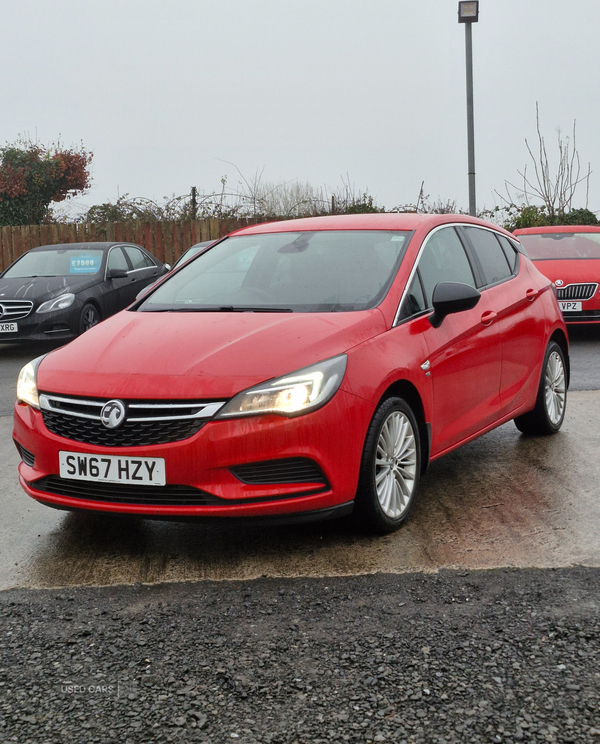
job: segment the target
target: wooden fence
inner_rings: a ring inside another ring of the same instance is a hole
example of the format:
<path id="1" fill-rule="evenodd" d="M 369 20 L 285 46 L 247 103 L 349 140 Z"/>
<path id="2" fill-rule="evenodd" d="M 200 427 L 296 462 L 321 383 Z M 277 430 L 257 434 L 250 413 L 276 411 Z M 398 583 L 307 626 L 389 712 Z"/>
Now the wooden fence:
<path id="1" fill-rule="evenodd" d="M 218 238 L 242 227 L 260 222 L 258 218 L 236 218 L 224 220 L 212 219 L 177 222 L 141 222 L 94 224 L 47 224 L 24 226 L 8 226 L 0 228 L 0 271 L 4 270 L 17 258 L 29 249 L 42 245 L 71 243 L 78 242 L 115 241 L 132 242 L 143 246 L 160 260 L 167 263 L 173 264 L 182 253 L 195 243 Z"/>

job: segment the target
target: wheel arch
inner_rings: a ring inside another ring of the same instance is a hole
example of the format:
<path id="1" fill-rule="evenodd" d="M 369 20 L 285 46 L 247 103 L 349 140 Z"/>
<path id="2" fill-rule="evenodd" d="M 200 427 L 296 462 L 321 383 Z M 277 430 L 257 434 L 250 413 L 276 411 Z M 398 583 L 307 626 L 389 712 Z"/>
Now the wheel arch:
<path id="1" fill-rule="evenodd" d="M 92 296 L 83 300 L 82 311 L 85 306 L 89 304 L 93 306 L 97 311 L 101 321 L 103 318 L 103 313 L 97 298 Z"/>
<path id="2" fill-rule="evenodd" d="M 425 473 L 429 465 L 430 453 L 430 440 L 431 436 L 430 425 L 426 420 L 425 412 L 422 399 L 417 389 L 412 383 L 407 380 L 397 380 L 388 387 L 380 399 L 379 404 L 388 398 L 393 397 L 399 397 L 405 400 L 411 408 L 417 420 L 421 450 L 421 474 Z"/>
<path id="3" fill-rule="evenodd" d="M 568 350 L 568 341 L 564 333 L 561 329 L 556 329 L 552 335 L 550 340 L 556 342 L 560 347 L 563 352 L 565 360 L 566 365 L 567 387 L 568 388 L 570 381 L 570 362 Z"/>
<path id="4" fill-rule="evenodd" d="M 92 306 L 97 313 L 99 318 L 100 323 L 103 319 L 103 314 L 98 302 L 97 302 L 96 298 L 91 298 L 82 299 L 82 303 L 81 308 L 78 315 L 76 335 L 81 335 L 84 331 L 82 328 L 83 319 L 83 315 L 85 310 L 87 306 Z"/>

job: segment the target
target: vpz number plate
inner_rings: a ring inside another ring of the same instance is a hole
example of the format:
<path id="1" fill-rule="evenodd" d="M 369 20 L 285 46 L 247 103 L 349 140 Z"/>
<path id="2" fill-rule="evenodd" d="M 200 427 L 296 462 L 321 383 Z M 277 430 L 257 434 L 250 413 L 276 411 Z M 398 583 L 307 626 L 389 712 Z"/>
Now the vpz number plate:
<path id="1" fill-rule="evenodd" d="M 575 301 L 559 301 L 559 304 L 561 311 L 565 312 L 582 311 L 582 303 Z"/>

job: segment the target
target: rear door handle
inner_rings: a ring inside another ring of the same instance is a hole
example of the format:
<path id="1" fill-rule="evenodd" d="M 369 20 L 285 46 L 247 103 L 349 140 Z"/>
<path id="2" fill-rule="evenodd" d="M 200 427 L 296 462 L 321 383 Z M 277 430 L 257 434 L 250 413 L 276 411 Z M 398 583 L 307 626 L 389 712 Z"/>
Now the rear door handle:
<path id="1" fill-rule="evenodd" d="M 481 323 L 484 325 L 490 325 L 497 316 L 497 313 L 493 311 L 487 311 L 481 315 Z"/>
<path id="2" fill-rule="evenodd" d="M 526 296 L 529 301 L 532 301 L 538 296 L 539 292 L 537 289 L 528 289 L 526 292 Z"/>

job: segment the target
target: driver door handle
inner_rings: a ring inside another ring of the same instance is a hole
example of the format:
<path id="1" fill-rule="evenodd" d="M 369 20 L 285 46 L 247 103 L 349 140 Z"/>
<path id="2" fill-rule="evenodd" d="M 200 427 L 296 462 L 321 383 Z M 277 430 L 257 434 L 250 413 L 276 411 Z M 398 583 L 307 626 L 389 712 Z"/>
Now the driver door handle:
<path id="1" fill-rule="evenodd" d="M 481 323 L 486 326 L 490 325 L 497 316 L 497 313 L 493 311 L 487 311 L 481 315 Z"/>

